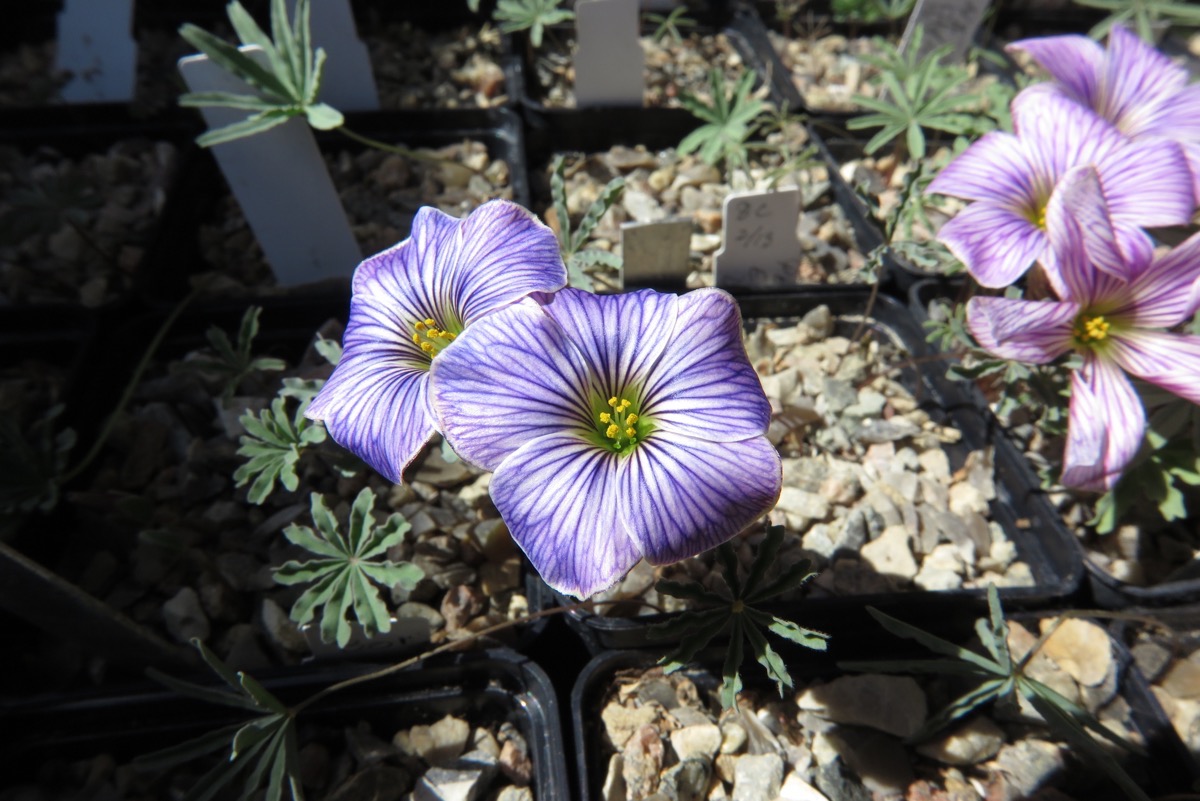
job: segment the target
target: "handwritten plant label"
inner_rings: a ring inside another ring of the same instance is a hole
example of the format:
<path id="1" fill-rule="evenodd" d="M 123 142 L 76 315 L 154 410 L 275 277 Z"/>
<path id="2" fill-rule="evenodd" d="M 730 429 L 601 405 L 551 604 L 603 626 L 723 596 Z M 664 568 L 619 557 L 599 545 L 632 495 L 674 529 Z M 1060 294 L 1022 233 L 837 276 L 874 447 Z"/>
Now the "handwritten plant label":
<path id="1" fill-rule="evenodd" d="M 801 206 L 801 189 L 796 187 L 770 192 L 746 192 L 727 195 L 723 208 L 723 245 L 714 258 L 715 285 L 723 287 L 758 287 L 789 286 L 794 284 L 803 251 L 796 232 Z"/>
<path id="2" fill-rule="evenodd" d="M 379 110 L 379 101 L 377 87 L 371 67 L 368 49 L 359 37 L 349 0 L 317 0 L 310 4 L 312 41 L 314 48 L 323 48 L 327 54 L 319 99 L 344 112 Z M 289 0 L 289 14 L 294 15 L 296 0 Z"/>
<path id="3" fill-rule="evenodd" d="M 639 38 L 639 19 L 638 0 L 580 0 L 576 6 L 576 26 L 577 48 L 575 59 L 575 88 L 576 104 L 579 108 L 607 105 L 642 106 L 644 90 L 644 57 Z"/>
<path id="4" fill-rule="evenodd" d="M 57 19 L 56 70 L 71 72 L 72 78 L 61 90 L 62 98 L 69 103 L 127 102 L 133 99 L 136 85 L 137 46 L 132 34 L 133 0 L 67 0 Z"/>
<path id="5" fill-rule="evenodd" d="M 362 257 L 337 193 L 310 128 L 301 116 L 261 133 L 216 145 L 211 150 L 281 286 L 294 286 L 331 278 L 348 277 Z M 247 92 L 247 86 L 200 54 L 181 59 L 178 66 L 190 92 Z M 246 111 L 206 106 L 200 109 L 210 130 L 244 119 Z M 253 46 L 240 48 L 266 65 L 266 59 L 259 47 Z"/>
<path id="6" fill-rule="evenodd" d="M 690 240 L 694 225 L 690 218 L 641 223 L 629 222 L 621 224 L 622 274 L 624 286 L 662 286 L 683 285 L 690 270 L 689 254 L 690 250 Z"/>
<path id="7" fill-rule="evenodd" d="M 923 34 L 917 56 L 921 58 L 946 43 L 954 45 L 952 51 L 943 59 L 944 63 L 954 63 L 963 61 L 974 39 L 991 0 L 918 0 L 910 15 L 901 43 L 901 49 L 906 51 L 916 25 L 923 25 Z"/>

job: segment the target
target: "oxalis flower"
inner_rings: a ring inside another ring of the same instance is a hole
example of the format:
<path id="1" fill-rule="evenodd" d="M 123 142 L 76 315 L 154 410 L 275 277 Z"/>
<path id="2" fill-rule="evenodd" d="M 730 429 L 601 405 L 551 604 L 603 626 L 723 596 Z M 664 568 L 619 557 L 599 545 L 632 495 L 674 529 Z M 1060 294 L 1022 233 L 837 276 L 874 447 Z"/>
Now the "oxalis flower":
<path id="1" fill-rule="evenodd" d="M 1145 410 L 1128 374 L 1144 379 L 1195 403 L 1200 403 L 1200 337 L 1169 331 L 1190 318 L 1200 306 L 1200 233 L 1166 254 L 1132 266 L 1135 277 L 1128 281 L 1115 277 L 1114 263 L 1124 259 L 1096 172 L 1088 166 L 1071 170 L 1053 197 L 1047 211 L 1048 230 L 1059 266 L 1061 301 L 1030 301 L 991 297 L 973 297 L 967 307 L 968 328 L 983 348 L 1002 358 L 1044 364 L 1072 351 L 1082 356 L 1082 367 L 1072 374 L 1068 429 L 1062 484 L 1090 490 L 1111 490 L 1140 446 L 1146 426 Z"/>
<path id="2" fill-rule="evenodd" d="M 940 172 L 926 190 L 975 201 L 942 226 L 937 237 L 961 260 L 980 284 L 997 289 L 1011 285 L 1038 259 L 1050 274 L 1056 269 L 1047 233 L 1046 209 L 1057 184 L 1071 167 L 1093 165 L 1105 196 L 1119 246 L 1128 258 L 1123 264 L 1144 263 L 1152 250 L 1152 242 L 1141 228 L 1185 224 L 1194 208 L 1190 173 L 1183 155 L 1176 143 L 1153 139 L 1133 142 L 1096 114 L 1059 94 L 1023 91 L 1012 103 L 1015 134 L 990 132 L 979 139 Z"/>
<path id="3" fill-rule="evenodd" d="M 431 392 L 444 434 L 459 456 L 494 473 L 489 492 L 515 539 L 550 587 L 583 598 L 610 587 L 643 557 L 653 564 L 671 563 L 720 545 L 772 508 L 781 488 L 781 460 L 766 436 L 771 409 L 743 346 L 739 312 L 733 298 L 719 289 L 701 289 L 680 297 L 648 290 L 606 297 L 567 288 L 552 296 L 537 295 L 480 320 L 433 362 Z"/>
<path id="4" fill-rule="evenodd" d="M 360 263 L 353 276 L 351 308 L 340 361 L 329 379 L 305 412 L 309 418 L 323 421 L 332 437 L 394 483 L 435 432 L 436 418 L 428 405 L 427 390 L 430 365 L 456 347 L 455 339 L 477 320 L 536 291 L 553 291 L 565 286 L 567 277 L 554 233 L 519 205 L 505 201 L 491 201 L 460 220 L 428 206 L 417 211 L 409 239 Z"/>
<path id="5" fill-rule="evenodd" d="M 1106 50 L 1090 38 L 1080 35 L 1068 35 L 1025 39 L 1006 45 L 1006 51 L 1027 53 L 1051 75 L 1053 82 L 1037 87 L 1042 91 L 1056 91 L 1099 114 L 1126 136 L 1133 139 L 1155 136 L 1176 141 L 1183 147 L 1191 168 L 1195 201 L 1200 204 L 1200 83 L 1189 83 L 1188 71 L 1126 29 L 1114 25 L 1109 32 Z"/>

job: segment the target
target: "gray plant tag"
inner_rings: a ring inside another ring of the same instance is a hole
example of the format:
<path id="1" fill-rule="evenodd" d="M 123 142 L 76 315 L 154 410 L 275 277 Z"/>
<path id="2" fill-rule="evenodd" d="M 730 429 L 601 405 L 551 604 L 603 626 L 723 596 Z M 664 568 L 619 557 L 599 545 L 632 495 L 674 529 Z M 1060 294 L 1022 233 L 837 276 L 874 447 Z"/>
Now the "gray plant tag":
<path id="1" fill-rule="evenodd" d="M 683 285 L 690 270 L 689 254 L 690 250 L 690 240 L 694 225 L 692 219 L 674 219 L 645 223 L 628 222 L 621 225 L 622 275 L 625 286 Z"/>
<path id="2" fill-rule="evenodd" d="M 345 112 L 378 110 L 379 106 L 378 91 L 371 67 L 368 49 L 359 37 L 349 0 L 315 0 L 310 4 L 311 31 L 314 48 L 321 47 L 327 53 L 319 100 Z M 296 0 L 289 0 L 289 14 L 294 14 Z"/>
<path id="3" fill-rule="evenodd" d="M 794 285 L 802 251 L 796 232 L 801 206 L 801 190 L 797 187 L 777 191 L 735 193 L 725 197 L 723 209 L 723 245 L 714 258 L 715 284 L 721 287 L 773 287 Z"/>
<path id="4" fill-rule="evenodd" d="M 259 134 L 213 146 L 212 151 L 280 285 L 294 286 L 337 277 L 348 277 L 361 259 L 361 252 L 351 230 L 338 195 L 310 128 L 301 116 Z M 178 66 L 190 92 L 216 91 L 246 93 L 249 87 L 202 55 L 181 58 Z M 200 110 L 210 130 L 244 119 L 247 111 L 203 106 Z M 242 47 L 265 65 L 266 59 L 259 47 Z"/>
<path id="5" fill-rule="evenodd" d="M 136 82 L 137 45 L 132 36 L 133 0 L 66 0 L 63 10 L 58 14 L 55 69 L 72 73 L 72 78 L 60 91 L 63 99 L 71 103 L 126 102 L 133 100 Z"/>
<path id="6" fill-rule="evenodd" d="M 963 62 L 974 39 L 991 0 L 918 0 L 910 15 L 901 43 L 901 49 L 907 49 L 916 25 L 923 25 L 923 34 L 918 55 L 922 57 L 948 42 L 954 47 L 943 61 L 947 63 Z"/>
<path id="7" fill-rule="evenodd" d="M 607 105 L 642 106 L 644 91 L 644 57 L 639 38 L 639 13 L 637 0 L 580 0 L 576 6 L 575 98 L 578 108 Z"/>

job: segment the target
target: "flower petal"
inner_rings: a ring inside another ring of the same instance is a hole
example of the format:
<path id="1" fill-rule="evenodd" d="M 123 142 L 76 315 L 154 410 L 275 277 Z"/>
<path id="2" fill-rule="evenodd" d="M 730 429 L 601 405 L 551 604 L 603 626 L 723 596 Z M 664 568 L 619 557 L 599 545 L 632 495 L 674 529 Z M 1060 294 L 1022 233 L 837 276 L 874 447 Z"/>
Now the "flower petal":
<path id="1" fill-rule="evenodd" d="M 1200 234 L 1199 232 L 1151 263 L 1129 286 L 1127 300 L 1115 314 L 1123 315 L 1132 325 L 1141 328 L 1171 328 L 1190 319 L 1196 313 L 1200 300 Z"/>
<path id="2" fill-rule="evenodd" d="M 643 384 L 666 345 L 668 335 L 675 330 L 679 298 L 675 294 L 644 290 L 618 295 L 601 296 L 568 287 L 550 296 L 538 297 L 546 314 L 560 326 L 570 341 L 575 344 L 599 381 L 597 391 L 605 396 L 620 395 Z"/>
<path id="3" fill-rule="evenodd" d="M 1093 107 L 1128 136 L 1135 137 L 1159 126 L 1164 113 L 1168 114 L 1174 98 L 1187 84 L 1187 71 L 1158 50 L 1142 41 L 1140 37 L 1120 26 L 1113 26 L 1110 30 L 1107 46 L 1107 57 L 1099 94 Z"/>
<path id="4" fill-rule="evenodd" d="M 1068 171 L 1051 197 L 1046 213 L 1047 234 L 1055 257 L 1055 267 L 1052 279 L 1057 293 L 1063 298 L 1087 307 L 1123 294 L 1129 273 L 1143 265 L 1128 263 L 1118 244 L 1095 168 L 1085 165 Z M 1136 250 L 1138 260 L 1144 259 L 1146 255 Z"/>
<path id="5" fill-rule="evenodd" d="M 1071 347 L 1072 325 L 1081 308 L 1074 302 L 1030 301 L 977 295 L 967 302 L 967 325 L 970 332 L 983 349 L 1001 358 L 1036 364 L 1044 364 L 1054 360 Z"/>
<path id="6" fill-rule="evenodd" d="M 1109 351 L 1113 360 L 1126 371 L 1195 403 L 1200 404 L 1200 336 L 1156 331 L 1134 330 L 1124 331 L 1112 337 Z"/>
<path id="7" fill-rule="evenodd" d="M 494 200 L 479 207 L 461 222 L 461 246 L 454 288 L 455 304 L 465 324 L 470 324 L 485 314 L 513 302 L 535 291 L 553 292 L 567 285 L 567 275 L 555 234 L 529 211 L 510 201 Z"/>
<path id="8" fill-rule="evenodd" d="M 656 565 L 675 562 L 716 547 L 769 511 L 777 500 L 782 483 L 782 466 L 778 452 L 765 437 L 759 436 L 738 442 L 713 442 L 657 430 L 626 457 L 619 470 L 621 513 L 629 534 L 649 562 Z"/>
<path id="9" fill-rule="evenodd" d="M 1053 79 L 1063 85 L 1077 102 L 1093 107 L 1104 62 L 1104 51 L 1097 43 L 1082 35 L 1064 35 L 1033 38 L 1016 41 L 1005 46 L 1006 52 L 1022 51 L 1028 54 L 1049 73 Z"/>
<path id="10" fill-rule="evenodd" d="M 1177 143 L 1156 137 L 1148 137 L 1126 143 L 1097 159 L 1096 165 L 1114 224 L 1119 228 L 1162 227 L 1187 224 L 1196 205 L 1192 177 L 1186 155 Z"/>
<path id="11" fill-rule="evenodd" d="M 957 258 L 965 264 L 973 277 L 983 286 L 994 288 L 1007 287 L 1017 280 L 1047 250 L 1048 242 L 1043 231 L 1023 216 L 1005 207 L 986 202 L 976 202 L 961 211 L 939 229 L 938 237 Z"/>
<path id="12" fill-rule="evenodd" d="M 528 441 L 552 432 L 593 427 L 588 391 L 594 380 L 575 345 L 532 298 L 492 313 L 467 327 L 454 343 L 436 356 L 430 369 L 430 395 L 442 430 L 455 452 L 467 461 L 488 470 L 496 470 L 503 460 Z"/>
<path id="13" fill-rule="evenodd" d="M 1006 132 L 990 132 L 980 138 L 943 168 L 929 184 L 927 192 L 947 195 L 969 200 L 984 200 L 1018 209 L 1034 206 L 1038 200 L 1036 178 L 1018 138 Z"/>
<path id="14" fill-rule="evenodd" d="M 765 433 L 770 422 L 771 410 L 757 374 L 750 363 L 743 343 L 740 313 L 733 297 L 720 289 L 704 288 L 687 293 L 679 299 L 676 324 L 657 363 L 651 370 L 644 390 L 641 411 L 656 427 L 720 442 L 739 440 Z"/>
<path id="15" fill-rule="evenodd" d="M 634 542 L 628 538 L 619 519 L 618 501 L 627 502 L 618 491 L 617 456 L 572 433 L 555 433 L 526 442 L 500 464 L 490 483 L 490 492 L 513 537 L 547 584 L 557 591 L 584 599 L 613 585 L 642 557 Z"/>
<path id="16" fill-rule="evenodd" d="M 1118 482 L 1124 469 L 1140 447 L 1146 425 L 1144 408 L 1130 381 L 1114 363 L 1088 354 L 1083 366 L 1072 375 L 1068 430 L 1062 482 L 1065 486 L 1097 491 L 1108 491 Z"/>
<path id="17" fill-rule="evenodd" d="M 383 476 L 394 483 L 402 482 L 404 471 L 435 432 L 434 419 L 428 409 L 426 396 L 428 375 L 425 369 L 395 357 L 396 350 L 385 342 L 368 345 L 354 344 L 348 330 L 347 343 L 337 368 L 307 409 L 306 416 L 315 420 L 322 420 L 334 440 L 357 455 Z"/>

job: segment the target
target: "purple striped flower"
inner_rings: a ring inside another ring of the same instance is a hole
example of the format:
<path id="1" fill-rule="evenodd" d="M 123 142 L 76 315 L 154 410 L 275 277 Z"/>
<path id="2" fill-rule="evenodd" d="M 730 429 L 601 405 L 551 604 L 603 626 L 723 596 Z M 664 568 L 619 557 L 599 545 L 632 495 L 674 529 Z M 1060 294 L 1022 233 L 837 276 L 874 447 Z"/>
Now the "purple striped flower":
<path id="1" fill-rule="evenodd" d="M 1072 374 L 1068 430 L 1062 484 L 1095 491 L 1111 489 L 1141 445 L 1146 424 L 1144 407 L 1127 373 L 1200 404 L 1200 336 L 1171 332 L 1200 309 L 1200 233 L 1164 255 L 1139 255 L 1143 261 L 1129 266 L 1133 279 L 1118 278 L 1117 263 L 1125 259 L 1096 172 L 1090 167 L 1072 169 L 1053 196 L 1047 211 L 1048 230 L 1058 263 L 1061 301 L 1031 301 L 979 296 L 968 302 L 968 327 L 982 347 L 1001 358 L 1043 364 L 1072 351 L 1082 356 L 1082 366 Z"/>
<path id="2" fill-rule="evenodd" d="M 1027 39 L 1008 44 L 1006 50 L 1026 53 L 1047 70 L 1054 82 L 1038 87 L 1058 92 L 1073 101 L 1093 110 L 1129 138 L 1160 137 L 1178 142 L 1184 149 L 1191 168 L 1195 201 L 1200 204 L 1200 83 L 1190 83 L 1187 69 L 1144 42 L 1135 34 L 1119 26 L 1110 28 L 1106 49 L 1083 35 L 1068 35 Z"/>
<path id="3" fill-rule="evenodd" d="M 460 457 L 494 473 L 490 493 L 515 539 L 548 584 L 560 592 L 586 598 L 611 586 L 643 557 L 653 564 L 671 563 L 720 545 L 771 509 L 781 488 L 781 460 L 765 434 L 771 417 L 769 404 L 743 345 L 739 311 L 731 296 L 717 289 L 701 289 L 680 297 L 646 290 L 624 295 L 600 296 L 568 288 L 552 296 L 538 295 L 493 314 L 470 328 L 452 348 L 433 362 L 431 392 L 444 434 Z"/>
<path id="4" fill-rule="evenodd" d="M 404 471 L 434 434 L 436 417 L 428 405 L 427 390 L 430 364 L 458 346 L 453 343 L 469 324 L 536 291 L 553 291 L 565 286 L 567 277 L 554 233 L 523 208 L 508 201 L 491 201 L 460 220 L 427 206 L 417 212 L 409 239 L 360 263 L 353 277 L 353 293 L 342 358 L 328 381 L 305 412 L 309 418 L 323 421 L 333 438 L 391 481 L 400 483 Z"/>
<path id="5" fill-rule="evenodd" d="M 1194 206 L 1190 172 L 1177 144 L 1153 139 L 1132 142 L 1098 115 L 1059 94 L 1026 90 L 1013 99 L 1012 112 L 1016 135 L 997 131 L 984 135 L 938 174 L 927 191 L 975 201 L 940 228 L 938 238 L 962 261 L 980 284 L 995 288 L 1010 286 L 1038 259 L 1050 274 L 1056 269 L 1047 233 L 1046 208 L 1058 183 L 1071 167 L 1093 165 L 1107 201 L 1118 244 L 1130 264 L 1143 262 L 1153 247 L 1142 228 L 1183 224 L 1189 220 Z"/>

